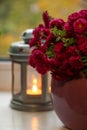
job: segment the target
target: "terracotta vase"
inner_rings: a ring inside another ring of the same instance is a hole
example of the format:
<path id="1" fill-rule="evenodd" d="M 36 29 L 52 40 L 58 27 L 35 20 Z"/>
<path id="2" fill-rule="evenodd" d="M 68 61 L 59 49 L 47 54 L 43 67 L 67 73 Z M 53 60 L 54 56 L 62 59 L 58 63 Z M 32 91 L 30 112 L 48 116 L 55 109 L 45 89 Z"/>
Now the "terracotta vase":
<path id="1" fill-rule="evenodd" d="M 72 130 L 87 130 L 87 79 L 83 77 L 84 78 L 80 78 L 67 81 L 63 82 L 62 82 L 52 79 L 51 84 L 52 98 L 55 112 L 66 127 L 71 129 Z"/>

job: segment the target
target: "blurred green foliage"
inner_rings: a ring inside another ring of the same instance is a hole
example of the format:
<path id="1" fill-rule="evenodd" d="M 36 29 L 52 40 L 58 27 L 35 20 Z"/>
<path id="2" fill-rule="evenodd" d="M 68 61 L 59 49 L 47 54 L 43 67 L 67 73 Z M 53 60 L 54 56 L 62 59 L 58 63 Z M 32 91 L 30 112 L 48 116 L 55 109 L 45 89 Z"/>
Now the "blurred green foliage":
<path id="1" fill-rule="evenodd" d="M 4 33 L 10 32 L 15 33 L 16 31 L 16 33 L 21 30 L 27 27 L 33 27 L 40 21 L 40 17 L 41 13 L 38 8 L 37 1 L 37 0 L 12 0 L 14 1 L 10 0 L 2 0 L 4 1 L 0 1 L 0 27 Z"/>
<path id="2" fill-rule="evenodd" d="M 38 25 L 38 24 L 42 22 L 42 13 L 44 10 L 48 10 L 52 16 L 63 17 L 67 16 L 68 14 L 75 10 L 79 10 L 78 9 L 77 5 L 79 0 L 62 0 L 61 1 L 53 0 L 0 0 L 0 35 L 0 57 L 7 57 L 8 55 L 8 50 L 11 43 L 18 40 L 23 40 L 20 37 L 21 33 L 25 30 L 29 28 L 33 28 Z M 71 1 L 73 2 L 73 4 L 72 6 Z"/>
<path id="3" fill-rule="evenodd" d="M 0 0 L 0 32 L 2 32 L 2 35 L 0 37 L 0 57 L 8 56 L 7 52 L 11 43 L 17 40 L 23 40 L 19 38 L 21 37 L 20 36 L 23 31 L 29 28 L 34 28 L 40 21 L 41 23 L 41 12 L 40 12 L 38 7 L 37 0 Z"/>

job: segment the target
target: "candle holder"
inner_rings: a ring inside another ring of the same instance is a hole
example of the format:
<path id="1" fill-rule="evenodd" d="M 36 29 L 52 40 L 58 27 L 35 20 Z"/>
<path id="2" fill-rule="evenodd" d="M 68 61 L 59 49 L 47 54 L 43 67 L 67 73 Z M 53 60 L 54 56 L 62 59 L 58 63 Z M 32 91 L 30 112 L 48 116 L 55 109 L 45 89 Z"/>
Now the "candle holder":
<path id="1" fill-rule="evenodd" d="M 9 53 L 10 55 L 11 60 L 12 64 L 12 97 L 11 102 L 10 104 L 11 108 L 18 110 L 25 111 L 43 111 L 52 110 L 53 108 L 52 103 L 51 96 L 48 84 L 48 74 L 44 75 L 43 76 L 36 72 L 32 67 L 28 65 L 28 59 L 30 52 L 29 45 L 24 43 L 24 41 L 19 41 L 11 44 Z"/>

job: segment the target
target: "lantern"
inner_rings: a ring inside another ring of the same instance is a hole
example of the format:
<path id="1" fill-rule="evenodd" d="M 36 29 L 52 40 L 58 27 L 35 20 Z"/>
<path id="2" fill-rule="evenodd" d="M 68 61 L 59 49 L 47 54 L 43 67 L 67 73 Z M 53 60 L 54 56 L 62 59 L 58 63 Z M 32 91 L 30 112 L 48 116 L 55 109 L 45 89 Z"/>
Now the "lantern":
<path id="1" fill-rule="evenodd" d="M 11 105 L 10 103 L 11 108 L 18 110 L 25 111 L 41 111 L 52 110 L 52 103 L 50 91 L 50 88 L 48 84 L 48 74 L 43 75 L 43 76 L 41 75 L 37 72 L 28 64 L 28 60 L 30 52 L 30 49 L 28 44 L 27 44 L 23 41 L 19 41 L 12 43 L 10 47 L 10 51 L 9 52 L 12 64 L 12 94 Z"/>

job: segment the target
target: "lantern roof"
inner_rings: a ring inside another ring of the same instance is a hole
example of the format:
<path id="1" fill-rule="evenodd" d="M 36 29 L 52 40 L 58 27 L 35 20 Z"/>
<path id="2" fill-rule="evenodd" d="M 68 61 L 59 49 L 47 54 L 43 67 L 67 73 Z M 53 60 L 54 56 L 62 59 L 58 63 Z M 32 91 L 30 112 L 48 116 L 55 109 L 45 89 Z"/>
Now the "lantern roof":
<path id="1" fill-rule="evenodd" d="M 33 34 L 33 29 L 26 29 L 26 30 L 22 32 L 21 37 L 24 41 L 26 45 L 27 43 L 28 45 L 29 39 L 33 38 L 32 32 Z"/>
<path id="2" fill-rule="evenodd" d="M 25 56 L 29 55 L 30 51 L 30 49 L 29 44 L 25 44 L 24 41 L 16 41 L 18 42 L 13 42 L 10 47 L 9 50 L 10 55 L 14 55 L 18 56 L 21 55 L 19 56 L 24 56 L 27 55 Z"/>
<path id="3" fill-rule="evenodd" d="M 28 59 L 30 52 L 29 40 L 33 37 L 32 32 L 33 34 L 33 29 L 26 29 L 21 35 L 22 41 L 17 41 L 12 43 L 9 49 L 9 54 L 13 60 L 16 59 L 17 61 L 20 60 L 18 61 L 22 60 L 23 60 L 23 61 Z"/>
<path id="4" fill-rule="evenodd" d="M 16 41 L 18 42 L 13 42 L 10 47 L 9 50 L 9 54 L 11 58 L 11 60 L 15 61 L 16 62 L 28 62 L 28 58 L 30 54 L 30 49 L 29 45 L 24 43 L 24 41 Z"/>

